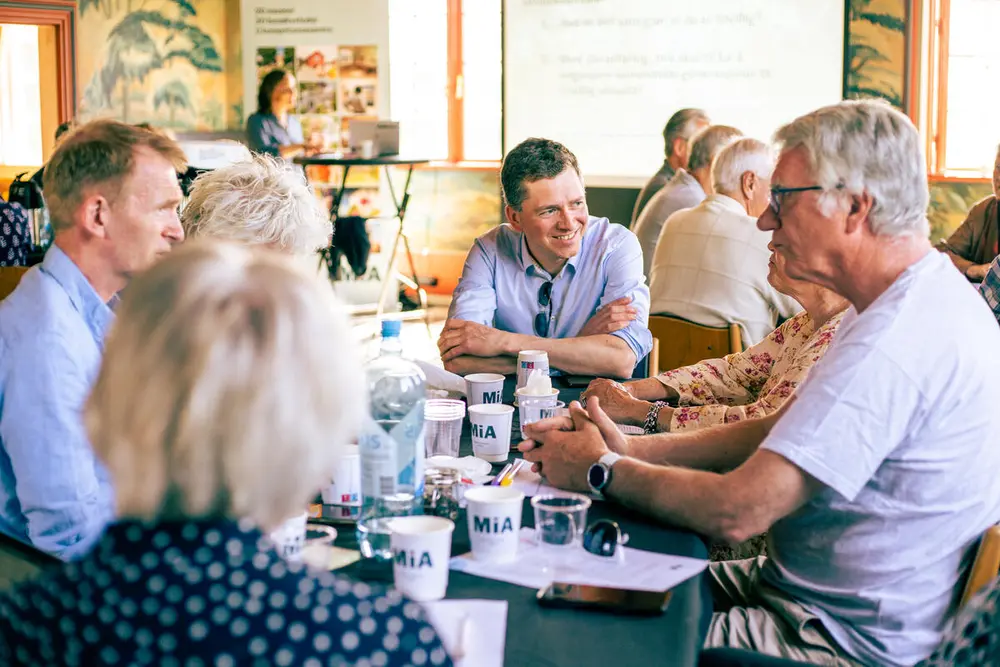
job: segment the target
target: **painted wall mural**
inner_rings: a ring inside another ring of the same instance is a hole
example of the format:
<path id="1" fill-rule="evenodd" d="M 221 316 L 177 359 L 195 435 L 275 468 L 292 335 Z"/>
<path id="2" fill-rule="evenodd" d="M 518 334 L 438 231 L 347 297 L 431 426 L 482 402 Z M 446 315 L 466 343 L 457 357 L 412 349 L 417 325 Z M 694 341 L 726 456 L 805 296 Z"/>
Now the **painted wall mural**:
<path id="1" fill-rule="evenodd" d="M 231 96 L 240 75 L 239 60 L 230 48 L 238 46 L 231 38 L 230 22 L 238 19 L 238 0 L 81 0 L 79 4 L 79 40 L 78 69 L 81 85 L 80 116 L 82 120 L 98 117 L 112 117 L 127 122 L 145 122 L 179 131 L 218 131 L 240 125 L 242 118 L 242 107 L 239 95 Z"/>

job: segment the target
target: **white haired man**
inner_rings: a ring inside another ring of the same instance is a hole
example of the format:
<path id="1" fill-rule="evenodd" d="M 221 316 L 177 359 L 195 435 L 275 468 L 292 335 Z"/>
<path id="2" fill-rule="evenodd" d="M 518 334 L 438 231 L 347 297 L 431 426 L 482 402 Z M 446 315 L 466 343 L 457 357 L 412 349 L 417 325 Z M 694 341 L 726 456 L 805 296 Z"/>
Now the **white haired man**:
<path id="1" fill-rule="evenodd" d="M 906 115 L 875 101 L 848 101 L 814 111 L 781 128 L 775 137 L 782 150 L 772 179 L 771 204 L 757 224 L 769 231 L 791 277 L 816 282 L 844 296 L 852 303 L 828 352 L 781 411 L 767 417 L 684 434 L 623 438 L 597 404 L 571 406 L 572 425 L 564 418 L 527 427 L 530 440 L 520 446 L 553 484 L 567 489 L 598 489 L 607 497 L 675 524 L 735 543 L 767 530 L 769 558 L 713 563 L 709 568 L 716 606 L 705 645 L 747 648 L 815 664 L 902 666 L 917 663 L 934 649 L 956 600 L 979 535 L 1000 519 L 1000 489 L 995 479 L 1000 462 L 1000 384 L 1000 355 L 984 357 L 967 340 L 999 348 L 1000 331 L 987 306 L 946 257 L 930 248 L 926 212 L 929 196 L 919 135 Z"/>
<path id="2" fill-rule="evenodd" d="M 329 216 L 306 182 L 301 168 L 264 154 L 201 174 L 193 183 L 189 200 L 181 215 L 181 222 L 188 238 L 212 238 L 246 245 L 263 246 L 291 255 L 309 256 L 329 244 L 332 228 Z"/>
<path id="3" fill-rule="evenodd" d="M 631 228 L 639 240 L 643 256 L 643 271 L 648 285 L 653 255 L 665 221 L 675 212 L 696 206 L 706 198 L 706 194 L 712 192 L 711 170 L 714 159 L 721 149 L 743 135 L 739 130 L 730 126 L 716 125 L 707 128 L 698 133 L 691 142 L 690 157 L 685 167 L 678 168 L 670 181 L 651 198 Z"/>
<path id="4" fill-rule="evenodd" d="M 773 159 L 767 145 L 755 139 L 744 138 L 728 145 L 719 152 L 712 167 L 713 194 L 696 207 L 675 213 L 666 222 L 656 247 L 650 274 L 651 313 L 673 315 L 707 326 L 740 325 L 745 348 L 759 342 L 775 328 L 778 316 L 789 318 L 802 309 L 795 300 L 776 291 L 767 280 L 769 269 L 769 234 L 757 229 L 756 218 L 767 208 Z"/>

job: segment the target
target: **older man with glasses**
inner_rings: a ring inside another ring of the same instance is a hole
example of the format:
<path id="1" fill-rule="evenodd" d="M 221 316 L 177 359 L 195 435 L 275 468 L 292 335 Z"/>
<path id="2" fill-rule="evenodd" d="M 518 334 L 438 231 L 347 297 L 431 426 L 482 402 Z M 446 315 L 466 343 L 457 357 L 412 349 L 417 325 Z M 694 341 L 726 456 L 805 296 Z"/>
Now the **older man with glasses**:
<path id="1" fill-rule="evenodd" d="M 506 222 L 477 239 L 470 252 L 438 345 L 446 368 L 462 375 L 475 372 L 514 373 L 519 350 L 547 351 L 551 368 L 572 374 L 627 378 L 652 348 L 652 339 L 647 327 L 649 299 L 642 272 L 642 254 L 636 237 L 626 228 L 589 215 L 583 183 L 575 156 L 558 142 L 534 138 L 523 141 L 506 156 L 501 172 Z"/>
<path id="2" fill-rule="evenodd" d="M 1000 384 L 1000 356 L 981 356 L 981 346 L 1000 348 L 1000 331 L 985 304 L 947 257 L 931 249 L 927 219 L 928 187 L 918 132 L 906 116 L 881 102 L 847 101 L 809 113 L 777 131 L 781 152 L 772 179 L 772 204 L 757 223 L 768 232 L 790 278 L 813 281 L 844 296 L 851 303 L 833 343 L 789 402 L 776 414 L 696 432 L 625 438 L 597 405 L 571 405 L 571 417 L 528 425 L 522 449 L 553 485 L 570 489 L 599 491 L 612 500 L 734 544 L 768 531 L 768 558 L 713 563 L 709 570 L 716 607 L 705 644 L 753 650 L 822 665 L 909 666 L 928 656 L 942 636 L 981 533 L 1000 520 L 1000 489 L 995 480 L 1000 463 Z"/>

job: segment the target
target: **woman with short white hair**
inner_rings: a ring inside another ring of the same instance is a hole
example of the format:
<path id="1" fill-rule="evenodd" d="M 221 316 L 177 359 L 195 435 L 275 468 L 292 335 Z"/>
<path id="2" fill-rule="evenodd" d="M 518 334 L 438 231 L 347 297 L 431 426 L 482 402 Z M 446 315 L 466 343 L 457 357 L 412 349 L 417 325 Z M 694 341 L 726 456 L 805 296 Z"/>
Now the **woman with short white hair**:
<path id="1" fill-rule="evenodd" d="M 267 531 L 301 511 L 327 481 L 337 456 L 359 427 L 366 401 L 360 356 L 330 286 L 297 270 L 287 258 L 234 245 L 196 243 L 185 245 L 131 283 L 123 298 L 84 417 L 90 440 L 114 481 L 117 519 L 89 556 L 0 597 L 0 665 L 16 659 L 21 664 L 204 664 L 208 665 L 451 664 L 444 648 L 418 606 L 398 595 L 324 572 L 316 575 L 282 560 L 255 526 Z"/>
<path id="2" fill-rule="evenodd" d="M 308 185 L 301 168 L 266 155 L 256 155 L 252 158 L 204 173 L 194 180 L 188 201 L 181 214 L 181 221 L 188 239 L 207 237 L 249 245 L 258 245 L 294 255 L 309 255 L 329 245 L 332 232 L 330 217 Z"/>

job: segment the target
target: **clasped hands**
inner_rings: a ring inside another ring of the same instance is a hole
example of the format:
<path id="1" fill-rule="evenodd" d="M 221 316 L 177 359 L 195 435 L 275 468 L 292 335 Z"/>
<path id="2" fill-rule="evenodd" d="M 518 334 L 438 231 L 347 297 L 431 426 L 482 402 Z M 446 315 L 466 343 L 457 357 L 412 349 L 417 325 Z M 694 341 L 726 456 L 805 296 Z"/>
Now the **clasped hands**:
<path id="1" fill-rule="evenodd" d="M 583 492 L 590 491 L 587 480 L 590 466 L 610 450 L 626 456 L 629 451 L 629 438 L 620 432 L 616 425 L 601 408 L 599 399 L 592 399 L 585 408 L 577 401 L 570 403 L 569 416 L 557 417 L 529 424 L 522 428 L 529 439 L 519 444 L 518 448 L 524 455 L 525 460 L 533 463 L 533 470 L 545 476 L 549 483 L 561 489 Z"/>

